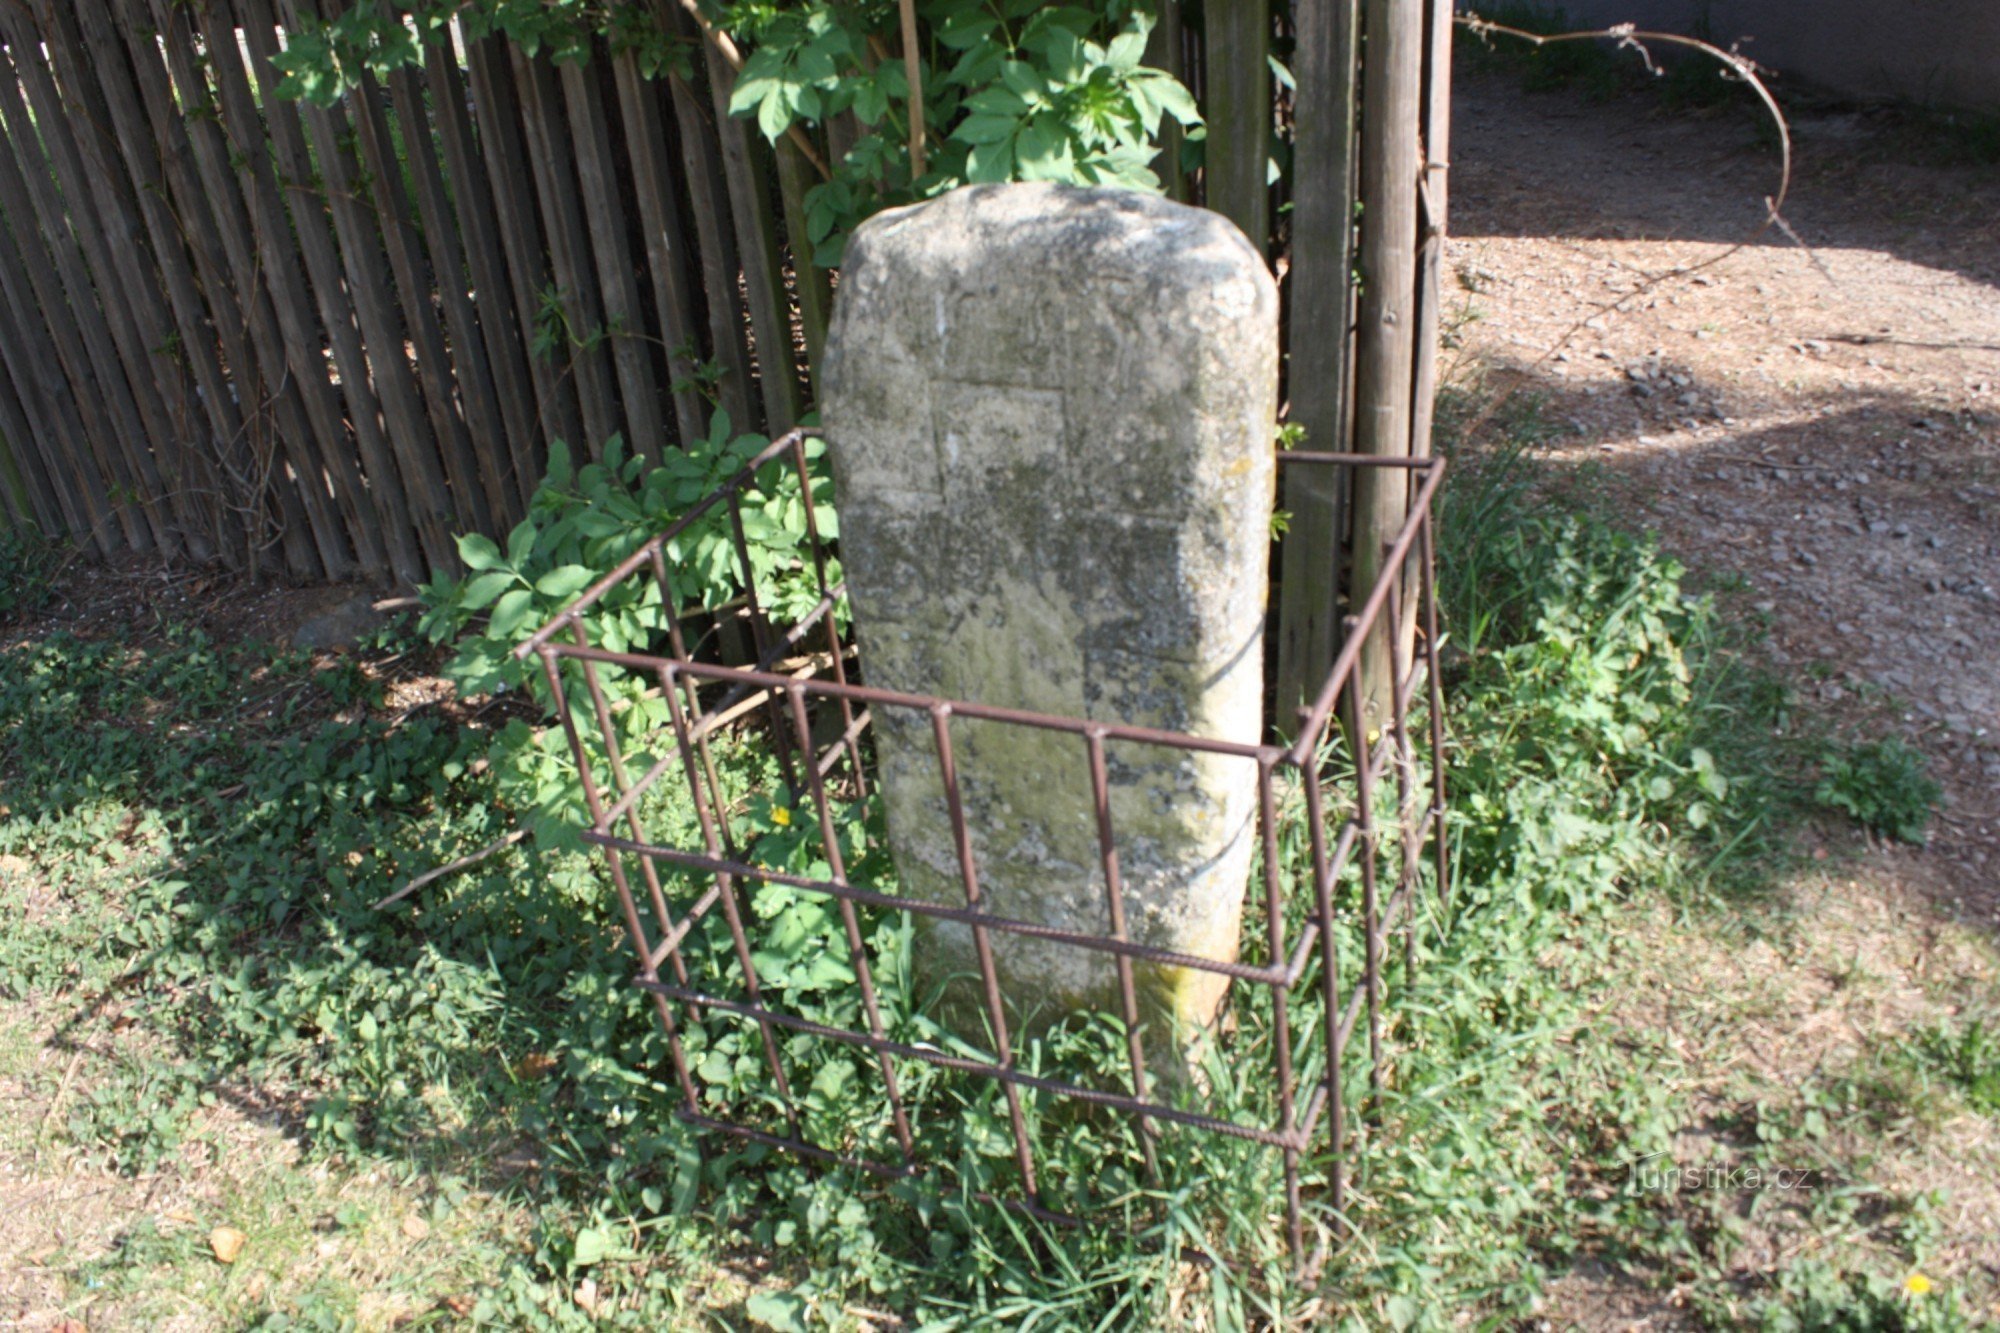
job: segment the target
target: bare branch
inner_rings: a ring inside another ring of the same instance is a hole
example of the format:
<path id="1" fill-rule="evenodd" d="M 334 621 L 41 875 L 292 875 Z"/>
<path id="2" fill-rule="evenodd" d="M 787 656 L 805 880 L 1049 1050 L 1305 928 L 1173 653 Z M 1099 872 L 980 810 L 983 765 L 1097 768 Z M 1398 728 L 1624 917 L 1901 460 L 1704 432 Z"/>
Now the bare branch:
<path id="1" fill-rule="evenodd" d="M 1775 191 L 1764 198 L 1765 218 L 1750 234 L 1701 262 L 1646 277 L 1635 289 L 1574 322 L 1528 369 L 1532 371 L 1547 363 L 1598 315 L 1620 309 L 1673 278 L 1686 278 L 1726 260 L 1774 229 L 1795 243 L 1824 275 L 1828 271 L 1784 218 L 1782 211 L 1792 185 L 1793 153 L 1788 121 L 1755 62 L 1734 48 L 1727 50 L 1700 39 L 1672 33 L 1640 30 L 1631 22 L 1597 30 L 1541 34 L 1495 22 L 1470 11 L 1456 16 L 1456 22 L 1484 40 L 1496 34 L 1513 37 L 1539 47 L 1557 43 L 1607 39 L 1636 54 L 1650 74 L 1661 74 L 1647 42 L 1690 48 L 1722 63 L 1731 76 L 1749 85 L 1776 126 L 1781 152 L 1780 174 Z M 1476 430 L 1515 394 L 1518 384 L 1494 396 L 1463 428 L 1468 435 Z"/>
<path id="2" fill-rule="evenodd" d="M 373 904 L 371 910 L 382 910 L 409 896 L 428 884 L 491 857 L 521 841 L 527 836 L 527 829 L 517 829 L 479 850 L 414 878 L 402 887 Z"/>
<path id="3" fill-rule="evenodd" d="M 914 0 L 899 0 L 904 65 L 908 87 L 909 140 L 912 182 L 922 177 L 926 170 L 926 133 L 917 27 Z"/>

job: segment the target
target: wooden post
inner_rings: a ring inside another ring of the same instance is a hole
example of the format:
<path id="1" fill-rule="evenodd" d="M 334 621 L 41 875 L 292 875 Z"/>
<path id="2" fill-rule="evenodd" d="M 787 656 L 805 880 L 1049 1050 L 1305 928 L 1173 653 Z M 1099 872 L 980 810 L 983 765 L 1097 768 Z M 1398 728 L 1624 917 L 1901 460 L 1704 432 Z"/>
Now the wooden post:
<path id="1" fill-rule="evenodd" d="M 157 496 L 158 487 L 139 484 L 118 449 L 140 429 L 121 368 L 109 347 L 108 331 L 92 338 L 91 321 L 100 317 L 93 290 L 64 251 L 74 243 L 60 217 L 46 231 L 55 253 L 44 247 L 44 232 L 31 201 L 27 176 L 48 179 L 39 162 L 31 155 L 24 173 L 12 152 L 0 147 L 0 201 L 35 302 L 34 311 L 69 380 L 91 448 L 90 456 L 72 456 L 71 466 L 93 469 L 124 497 Z M 151 550 L 156 539 L 171 552 L 175 547 L 170 528 L 148 526 L 160 519 L 150 506 L 142 510 L 129 499 L 114 508 L 127 546 L 138 551 Z M 10 143 L 16 150 L 29 150 L 36 140 L 31 124 L 16 120 L 8 125 Z"/>
<path id="2" fill-rule="evenodd" d="M 258 371 L 266 385 L 280 386 L 284 396 L 278 399 L 281 447 L 311 515 L 329 578 L 347 573 L 350 547 L 365 573 L 380 574 L 388 568 L 382 530 L 362 484 L 338 391 L 332 384 L 300 276 L 291 229 L 265 216 L 254 224 L 250 206 L 263 213 L 255 169 L 268 170 L 268 155 L 260 150 L 238 175 L 207 74 L 197 65 L 187 11 L 153 0 L 150 15 L 162 34 L 167 63 L 182 104 L 198 113 L 187 116 L 186 131 L 197 174 L 180 178 L 208 204 Z M 173 90 L 158 67 L 144 69 L 139 85 L 156 101 L 172 101 Z M 134 0 L 127 0 L 124 17 L 127 26 L 142 26 L 146 11 Z M 148 41 L 133 53 L 136 65 L 154 44 Z M 239 384 L 251 368 L 237 367 Z"/>
<path id="3" fill-rule="evenodd" d="M 385 278 L 374 223 L 350 158 L 340 149 L 331 115 L 314 107 L 302 119 L 298 105 L 267 96 L 264 109 L 266 131 L 337 366 L 371 485 L 394 491 L 415 529 L 430 568 L 447 571 L 457 566 L 453 532 L 456 516 L 405 349 L 405 340 Z M 268 0 L 239 0 L 256 82 L 265 90 L 276 86 L 277 22 Z"/>
<path id="4" fill-rule="evenodd" d="M 1185 84 L 1184 34 L 1180 0 L 1158 0 L 1155 9 L 1155 25 L 1148 39 L 1145 61 L 1149 67 L 1162 69 Z M 1160 150 L 1154 164 L 1166 196 L 1180 202 L 1188 202 L 1188 182 L 1180 161 L 1184 136 L 1179 123 L 1170 116 L 1163 116 L 1160 131 Z"/>
<path id="5" fill-rule="evenodd" d="M 698 281 L 680 219 L 677 200 L 681 184 L 676 175 L 657 83 L 643 77 L 635 59 L 628 52 L 614 58 L 614 71 L 657 316 L 666 350 L 665 360 L 679 438 L 683 445 L 706 434 L 708 419 L 695 383 L 700 327 L 692 285 Z"/>
<path id="6" fill-rule="evenodd" d="M 323 572 L 298 490 L 255 450 L 265 405 L 247 379 L 241 403 L 224 366 L 250 368 L 253 359 L 244 343 L 241 313 L 224 300 L 212 311 L 203 297 L 220 263 L 169 203 L 174 194 L 133 86 L 134 75 L 104 6 L 70 7 L 38 0 L 38 15 L 58 65 L 71 115 L 94 130 L 77 135 L 87 152 L 102 153 L 97 167 L 104 185 L 135 202 L 174 310 L 179 353 L 191 362 L 220 452 L 203 477 L 183 479 L 183 485 L 208 486 L 243 517 L 244 563 L 254 569 L 261 551 L 273 544 L 271 525 L 292 574 L 312 578 Z M 269 499 L 275 499 L 275 515 L 263 512 Z M 226 277 L 213 285 L 226 292 Z"/>
<path id="7" fill-rule="evenodd" d="M 1296 97 L 1288 338 L 1290 422 L 1303 428 L 1306 448 L 1340 453 L 1352 447 L 1353 297 L 1352 276 L 1355 241 L 1356 114 L 1359 0 L 1308 0 L 1297 7 Z M 1281 505 L 1291 515 L 1281 557 L 1275 719 L 1287 727 L 1299 707 L 1315 698 L 1340 644 L 1340 570 L 1347 498 L 1338 470 L 1308 466 L 1285 473 Z"/>
<path id="8" fill-rule="evenodd" d="M 484 492 L 494 525 L 509 526 L 525 513 L 514 465 L 482 325 L 474 306 L 461 217 L 445 181 L 420 80 L 415 72 L 404 68 L 387 77 L 389 104 L 399 125 L 406 168 L 413 182 L 417 227 L 429 259 L 428 272 L 442 310 L 447 343 L 440 336 L 437 346 L 448 347 L 446 369 L 450 372 L 470 447 L 470 459 Z"/>
<path id="9" fill-rule="evenodd" d="M 830 316 L 831 290 L 827 270 L 815 261 L 815 251 L 807 230 L 804 195 L 818 181 L 809 163 L 788 139 L 776 145 L 778 174 L 792 265 L 795 296 L 807 352 L 807 368 L 815 379 Z"/>
<path id="10" fill-rule="evenodd" d="M 1417 343 L 1416 264 L 1421 115 L 1427 8 L 1404 0 L 1366 0 L 1360 181 L 1361 216 L 1355 400 L 1355 449 L 1364 454 L 1405 457 L 1410 453 Z M 1402 468 L 1360 468 L 1354 483 L 1353 587 L 1359 595 L 1382 575 L 1386 552 L 1408 513 L 1409 477 Z M 1385 621 L 1361 655 L 1362 689 L 1368 716 L 1351 722 L 1368 726 L 1388 706 L 1397 634 Z"/>
<path id="11" fill-rule="evenodd" d="M 536 397 L 522 321 L 518 319 L 497 216 L 500 210 L 472 127 L 465 82 L 452 41 L 432 44 L 425 53 L 427 83 L 473 287 L 474 309 L 507 438 L 514 492 L 525 509 L 541 479 L 542 448 Z M 498 451 L 486 449 L 489 458 Z"/>
<path id="12" fill-rule="evenodd" d="M 1270 245 L 1269 148 L 1273 125 L 1269 44 L 1271 25 L 1268 0 L 1209 0 L 1205 7 L 1205 111 L 1207 130 L 1204 172 L 1206 206 L 1234 220 L 1262 255 Z"/>
<path id="13" fill-rule="evenodd" d="M 521 98 L 530 165 L 535 179 L 559 305 L 572 336 L 583 344 L 563 349 L 570 375 L 577 383 L 585 433 L 585 456 L 596 458 L 611 435 L 622 433 L 622 420 L 605 337 L 604 318 L 575 176 L 570 167 L 572 155 L 563 150 L 569 131 L 563 118 L 559 78 L 544 58 L 531 59 L 511 43 L 508 48 Z"/>
<path id="14" fill-rule="evenodd" d="M 735 227 L 752 332 L 756 342 L 758 377 L 768 433 L 775 435 L 795 424 L 802 410 L 799 378 L 780 267 L 776 221 L 768 186 L 768 152 L 760 133 L 748 122 L 731 117 L 727 111 L 735 74 L 713 47 L 704 45 L 704 56 L 728 196 L 729 212 Z"/>
<path id="15" fill-rule="evenodd" d="M 1442 276 L 1447 214 L 1453 23 L 1452 0 L 1429 0 L 1423 115 L 1420 144 L 1423 167 L 1419 190 L 1420 242 L 1415 382 L 1411 452 L 1424 457 L 1431 453 L 1437 386 L 1440 317 L 1443 298 Z"/>
<path id="16" fill-rule="evenodd" d="M 571 138 L 588 225 L 587 248 L 594 259 L 611 354 L 622 399 L 628 442 L 636 453 L 657 462 L 668 438 L 661 410 L 662 391 L 646 341 L 647 329 L 630 248 L 620 170 L 615 161 L 606 122 L 602 86 L 607 64 L 601 56 L 587 66 L 564 64 L 560 77 L 568 110 Z"/>
<path id="17" fill-rule="evenodd" d="M 548 278 L 541 222 L 508 58 L 501 38 L 487 38 L 467 45 L 467 68 L 480 147 L 492 185 L 492 208 L 506 262 L 507 287 L 512 291 L 515 314 L 513 324 L 519 335 L 535 394 L 539 434 L 545 442 L 558 439 L 587 448 L 574 382 L 545 356 L 535 354 L 528 342 L 539 314 L 541 294 Z"/>
<path id="18" fill-rule="evenodd" d="M 216 494 L 212 459 L 221 455 L 220 438 L 209 434 L 212 415 L 202 412 L 189 358 L 172 356 L 180 335 L 153 262 L 131 187 L 99 135 L 80 145 L 71 128 L 72 113 L 53 76 L 37 20 L 0 5 L 0 31 L 7 39 L 13 70 L 62 186 L 66 210 L 84 246 L 99 287 L 101 303 L 119 341 L 128 379 L 136 385 L 150 378 L 165 414 L 152 420 L 150 443 L 170 493 L 167 501 L 192 557 L 203 560 L 241 552 L 241 527 Z M 51 55 L 58 45 L 52 35 L 47 44 Z"/>
<path id="19" fill-rule="evenodd" d="M 750 360 L 745 336 L 746 320 L 737 289 L 738 262 L 717 133 L 710 114 L 688 81 L 676 74 L 671 76 L 671 96 L 681 145 L 696 234 L 709 324 L 710 354 L 722 373 L 717 389 L 718 402 L 738 431 L 754 429 Z"/>

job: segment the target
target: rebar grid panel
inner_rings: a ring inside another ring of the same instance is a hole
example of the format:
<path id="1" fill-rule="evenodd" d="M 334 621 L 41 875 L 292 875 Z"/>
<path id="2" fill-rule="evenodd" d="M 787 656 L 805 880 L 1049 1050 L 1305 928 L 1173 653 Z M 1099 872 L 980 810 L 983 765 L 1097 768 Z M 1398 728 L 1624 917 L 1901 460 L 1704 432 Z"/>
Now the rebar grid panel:
<path id="1" fill-rule="evenodd" d="M 682 1120 L 702 1130 L 897 1179 L 947 1166 L 924 1146 L 910 1089 L 926 1066 L 986 1080 L 1002 1099 L 1015 1179 L 976 1196 L 1064 1226 L 1091 1222 L 1090 1210 L 1051 1206 L 1038 1176 L 1037 1129 L 1064 1104 L 1132 1118 L 1148 1180 L 1157 1181 L 1163 1126 L 1247 1141 L 1282 1154 L 1286 1239 L 1295 1264 L 1307 1265 L 1305 1170 L 1315 1173 L 1321 1247 L 1344 1226 L 1351 1173 L 1352 1078 L 1377 1102 L 1389 1067 L 1390 971 L 1400 961 L 1404 985 L 1414 976 L 1420 930 L 1440 927 L 1449 884 L 1433 506 L 1444 461 L 1291 451 L 1278 456 L 1285 469 L 1402 469 L 1410 479 L 1410 514 L 1384 556 L 1382 578 L 1349 606 L 1342 649 L 1312 702 L 1259 745 L 873 688 L 838 614 L 845 596 L 814 516 L 806 431 L 781 437 L 521 644 L 515 656 L 539 658 L 580 774 L 589 823 L 582 840 L 602 849 L 639 967 L 635 984 L 651 996 L 667 1039 Z M 1245 922 L 1246 961 L 1201 958 L 1132 940 L 1127 928 L 1106 749 L 1205 752 L 1255 766 L 1260 864 L 1247 893 L 1264 916 L 1261 942 Z M 960 788 L 952 725 L 960 719 L 1074 735 L 1089 776 L 1105 906 L 1103 933 L 1079 933 L 996 913 L 986 904 Z M 1200 1079 L 1165 1079 L 1147 1069 L 1134 962 L 1208 971 L 1268 992 L 1275 1115 L 1254 1121 L 1212 1113 Z M 878 709 L 926 715 L 955 844 L 963 902 L 939 903 L 853 882 L 835 803 L 859 803 L 875 785 L 866 733 Z M 1121 1037 L 1124 1087 L 1093 1086 L 1061 1072 L 1025 1067 L 993 955 L 994 931 L 1109 955 L 1117 973 L 1118 1011 L 1104 1015 Z M 945 1045 L 885 1013 L 862 910 L 962 923 L 974 937 L 989 1049 Z M 810 1019 L 760 975 L 744 894 L 767 884 L 811 893 L 835 905 L 852 979 L 854 1023 Z M 716 754 L 726 729 L 758 729 L 780 772 L 786 808 L 809 812 L 819 837 L 816 874 L 767 865 L 731 831 L 732 798 Z M 806 573 L 818 600 L 789 625 L 774 625 L 760 601 L 742 510 L 745 491 L 772 467 L 795 472 L 806 503 Z M 839 1142 L 816 1141 L 805 1127 L 783 1039 L 796 1033 L 873 1056 L 882 1113 L 874 1153 L 851 1128 Z M 679 603 L 667 551 L 722 506 L 742 594 L 718 609 Z M 684 1035 L 716 1015 L 745 1025 L 767 1080 L 763 1097 L 715 1106 Z M 630 579 L 657 586 L 664 641 L 649 651 L 613 650 L 590 642 L 591 611 Z M 638 700 L 664 700 L 655 758 L 635 775 L 621 746 L 607 671 L 650 687 Z M 688 626 L 733 619 L 747 630 L 755 661 L 724 666 L 690 649 Z M 682 784 L 695 820 L 681 839 L 651 834 L 642 811 L 664 780 Z M 726 941 L 706 963 L 733 968 L 734 996 L 702 984 L 689 962 L 693 932 L 713 929 L 718 907 Z M 1388 707 L 1364 697 L 1363 659 L 1388 642 Z M 1302 823 L 1303 866 L 1287 867 L 1280 835 Z M 1319 1009 L 1318 1032 L 1294 1031 L 1295 996 Z M 1342 942 L 1359 947 L 1359 976 L 1342 976 Z"/>

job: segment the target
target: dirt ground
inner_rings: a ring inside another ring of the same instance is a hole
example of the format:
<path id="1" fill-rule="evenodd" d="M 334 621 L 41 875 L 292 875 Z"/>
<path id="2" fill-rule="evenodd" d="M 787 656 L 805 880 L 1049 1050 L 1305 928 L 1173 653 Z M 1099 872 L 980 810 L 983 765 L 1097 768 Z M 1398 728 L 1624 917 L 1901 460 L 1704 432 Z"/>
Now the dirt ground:
<path id="1" fill-rule="evenodd" d="M 1745 609 L 1768 618 L 1770 663 L 1846 721 L 1888 723 L 1929 756 L 1946 795 L 1928 843 L 1902 875 L 1952 914 L 2000 927 L 2000 290 L 2000 171 L 1926 163 L 1933 154 L 1890 117 L 1852 111 L 1794 111 L 1795 173 L 1784 215 L 1797 241 L 1774 230 L 1718 260 L 1757 228 L 1780 178 L 1774 138 L 1745 113 L 1671 114 L 1645 95 L 1594 102 L 1572 92 L 1526 93 L 1515 79 L 1492 73 L 1466 78 L 1456 90 L 1451 199 L 1457 373 L 1485 392 L 1511 387 L 1540 402 L 1558 457 L 1596 464 L 1612 492 L 1677 553 L 1707 574 L 1741 576 Z"/>
<path id="2" fill-rule="evenodd" d="M 2000 171 L 1938 164 L 1890 117 L 1847 111 L 1794 112 L 1795 174 L 1784 215 L 1797 239 L 1772 231 L 1730 254 L 1759 224 L 1780 176 L 1773 140 L 1742 113 L 1670 114 L 1648 96 L 1593 100 L 1572 92 L 1525 93 L 1513 76 L 1466 76 L 1454 90 L 1450 337 L 1454 376 L 1493 421 L 1532 403 L 1553 457 L 1589 471 L 1609 497 L 1770 633 L 1759 652 L 1802 696 L 1858 734 L 1900 733 L 1926 755 L 1945 795 L 1922 849 L 1872 844 L 1782 886 L 1780 944 L 1694 946 L 1667 920 L 1632 937 L 1671 942 L 1674 962 L 1640 963 L 1605 1019 L 1625 1031 L 1691 1115 L 1683 1140 L 1716 1108 L 1864 1072 L 1915 1029 L 1992 1004 L 1992 942 L 2000 933 L 2000 189 Z M 1871 1185 L 1908 1194 L 1938 1189 L 1944 1220 L 1936 1261 L 1999 1282 L 2000 1160 L 1991 1120 L 1963 1115 L 1910 1132 L 1841 1133 L 1829 1160 L 1868 1160 Z M 1580 1265 L 1551 1286 L 1542 1328 L 1691 1327 L 1692 1285 L 1611 1262 Z M 1725 1285 L 1783 1271 L 1819 1243 L 1813 1229 L 1763 1224 L 1726 1268 Z"/>

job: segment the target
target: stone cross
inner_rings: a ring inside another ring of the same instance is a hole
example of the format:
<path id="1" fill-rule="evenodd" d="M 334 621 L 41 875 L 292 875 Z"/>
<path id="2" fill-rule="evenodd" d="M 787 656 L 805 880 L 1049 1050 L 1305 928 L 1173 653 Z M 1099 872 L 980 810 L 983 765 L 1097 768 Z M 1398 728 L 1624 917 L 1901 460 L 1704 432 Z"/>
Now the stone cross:
<path id="1" fill-rule="evenodd" d="M 866 221 L 848 247 L 824 364 L 824 419 L 837 485 L 843 560 L 868 683 L 878 688 L 1255 743 L 1261 727 L 1263 629 L 1273 494 L 1278 305 L 1264 260 L 1221 215 L 1130 192 L 1038 184 L 974 186 Z M 1111 740 L 1105 746 L 1129 937 L 1139 942 L 1220 961 L 1235 959 L 1255 825 L 1255 762 Z M 962 718 L 949 724 L 974 862 L 988 912 L 1083 933 L 1111 935 L 1086 743 L 1079 735 Z M 963 906 L 965 892 L 929 716 L 876 708 L 876 743 L 892 851 L 905 895 Z M 1080 1008 L 1119 1012 L 1113 957 L 1016 934 L 990 933 L 1002 987 L 1017 1021 L 1046 1022 Z M 1142 962 L 1135 968 L 1150 1041 L 1212 1021 L 1228 982 L 1220 974 Z M 981 993 L 971 931 L 960 923 L 924 921 L 919 975 L 963 1001 Z"/>

